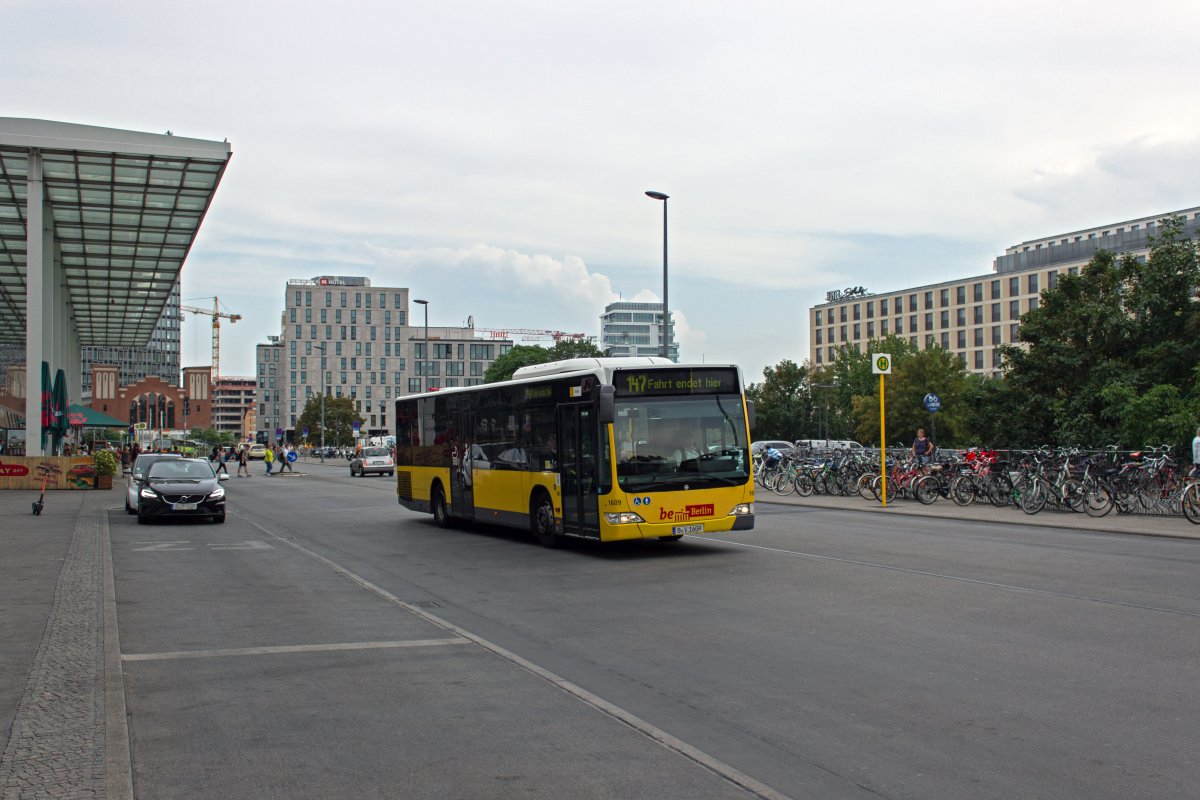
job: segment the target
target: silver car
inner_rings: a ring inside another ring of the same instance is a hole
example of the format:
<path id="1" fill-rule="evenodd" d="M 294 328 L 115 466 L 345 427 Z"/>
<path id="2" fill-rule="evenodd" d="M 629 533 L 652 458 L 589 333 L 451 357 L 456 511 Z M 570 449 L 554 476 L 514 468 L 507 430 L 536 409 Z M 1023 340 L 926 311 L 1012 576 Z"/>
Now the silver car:
<path id="1" fill-rule="evenodd" d="M 369 473 L 393 475 L 395 469 L 391 451 L 385 447 L 365 447 L 350 463 L 350 476 L 364 476 Z"/>
<path id="2" fill-rule="evenodd" d="M 139 455 L 135 461 L 127 479 L 127 493 L 125 509 L 128 514 L 137 514 L 140 492 L 146 480 L 146 473 L 150 465 L 158 461 L 181 458 L 180 453 L 145 453 Z"/>

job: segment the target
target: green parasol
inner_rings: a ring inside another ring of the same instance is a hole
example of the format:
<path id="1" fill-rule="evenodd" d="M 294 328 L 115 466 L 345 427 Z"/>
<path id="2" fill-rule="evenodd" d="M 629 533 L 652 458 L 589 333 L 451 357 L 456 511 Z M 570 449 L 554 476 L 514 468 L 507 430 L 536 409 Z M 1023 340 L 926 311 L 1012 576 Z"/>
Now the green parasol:
<path id="1" fill-rule="evenodd" d="M 51 395 L 51 406 L 53 418 L 50 429 L 53 437 L 53 446 L 56 453 L 62 441 L 69 431 L 68 404 L 65 371 L 59 368 L 55 374 Z"/>

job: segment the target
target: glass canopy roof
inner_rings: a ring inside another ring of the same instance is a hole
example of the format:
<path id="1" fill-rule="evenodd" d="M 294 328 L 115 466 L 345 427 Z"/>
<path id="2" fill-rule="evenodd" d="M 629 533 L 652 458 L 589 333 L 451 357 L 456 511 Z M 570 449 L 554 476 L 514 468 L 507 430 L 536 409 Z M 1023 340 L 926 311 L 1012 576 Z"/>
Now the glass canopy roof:
<path id="1" fill-rule="evenodd" d="M 0 342 L 24 342 L 26 334 L 26 246 L 27 184 L 31 147 L 41 152 L 46 221 L 53 227 L 55 252 L 61 262 L 66 291 L 81 346 L 142 346 L 149 340 L 197 234 L 232 152 L 226 143 L 42 121 L 0 118 Z"/>

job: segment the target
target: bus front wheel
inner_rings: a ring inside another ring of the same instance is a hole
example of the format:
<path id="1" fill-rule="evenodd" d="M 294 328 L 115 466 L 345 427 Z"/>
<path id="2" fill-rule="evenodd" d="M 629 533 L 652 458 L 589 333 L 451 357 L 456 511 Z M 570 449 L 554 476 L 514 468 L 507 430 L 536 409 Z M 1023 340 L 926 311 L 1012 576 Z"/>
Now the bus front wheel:
<path id="1" fill-rule="evenodd" d="M 532 506 L 531 517 L 531 526 L 533 534 L 541 545 L 550 548 L 556 548 L 560 543 L 560 537 L 557 532 L 556 522 L 552 503 L 548 495 L 543 493 L 535 496 Z"/>

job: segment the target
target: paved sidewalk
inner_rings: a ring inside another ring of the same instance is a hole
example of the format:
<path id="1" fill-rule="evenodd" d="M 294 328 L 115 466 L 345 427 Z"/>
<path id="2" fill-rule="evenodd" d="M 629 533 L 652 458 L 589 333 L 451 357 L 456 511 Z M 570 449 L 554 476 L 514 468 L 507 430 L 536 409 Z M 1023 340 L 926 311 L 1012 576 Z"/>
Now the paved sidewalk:
<path id="1" fill-rule="evenodd" d="M 1200 539 L 1200 525 L 1194 525 L 1180 515 L 1135 514 L 1131 515 L 1119 514 L 1114 510 L 1104 517 L 1094 518 L 1082 513 L 1046 510 L 1034 515 L 1028 515 L 1013 507 L 999 508 L 977 502 L 963 508 L 941 497 L 928 507 L 910 499 L 897 500 L 883 509 L 879 501 L 868 501 L 856 496 L 852 497 L 817 495 L 802 497 L 795 494 L 781 496 L 756 486 L 756 501 L 762 503 L 856 511 L 900 517 L 927 517 L 977 522 L 994 523 L 1179 538 Z"/>
<path id="2" fill-rule="evenodd" d="M 111 579 L 108 567 L 107 508 L 120 508 L 123 501 L 120 488 L 109 491 L 55 491 L 47 494 L 43 514 L 34 517 L 30 509 L 38 491 L 0 491 L 0 563 L 4 564 L 0 590 L 0 799 L 132 796 L 120 669 L 111 657 L 120 651 L 115 639 L 115 623 L 106 612 L 105 594 Z"/>

